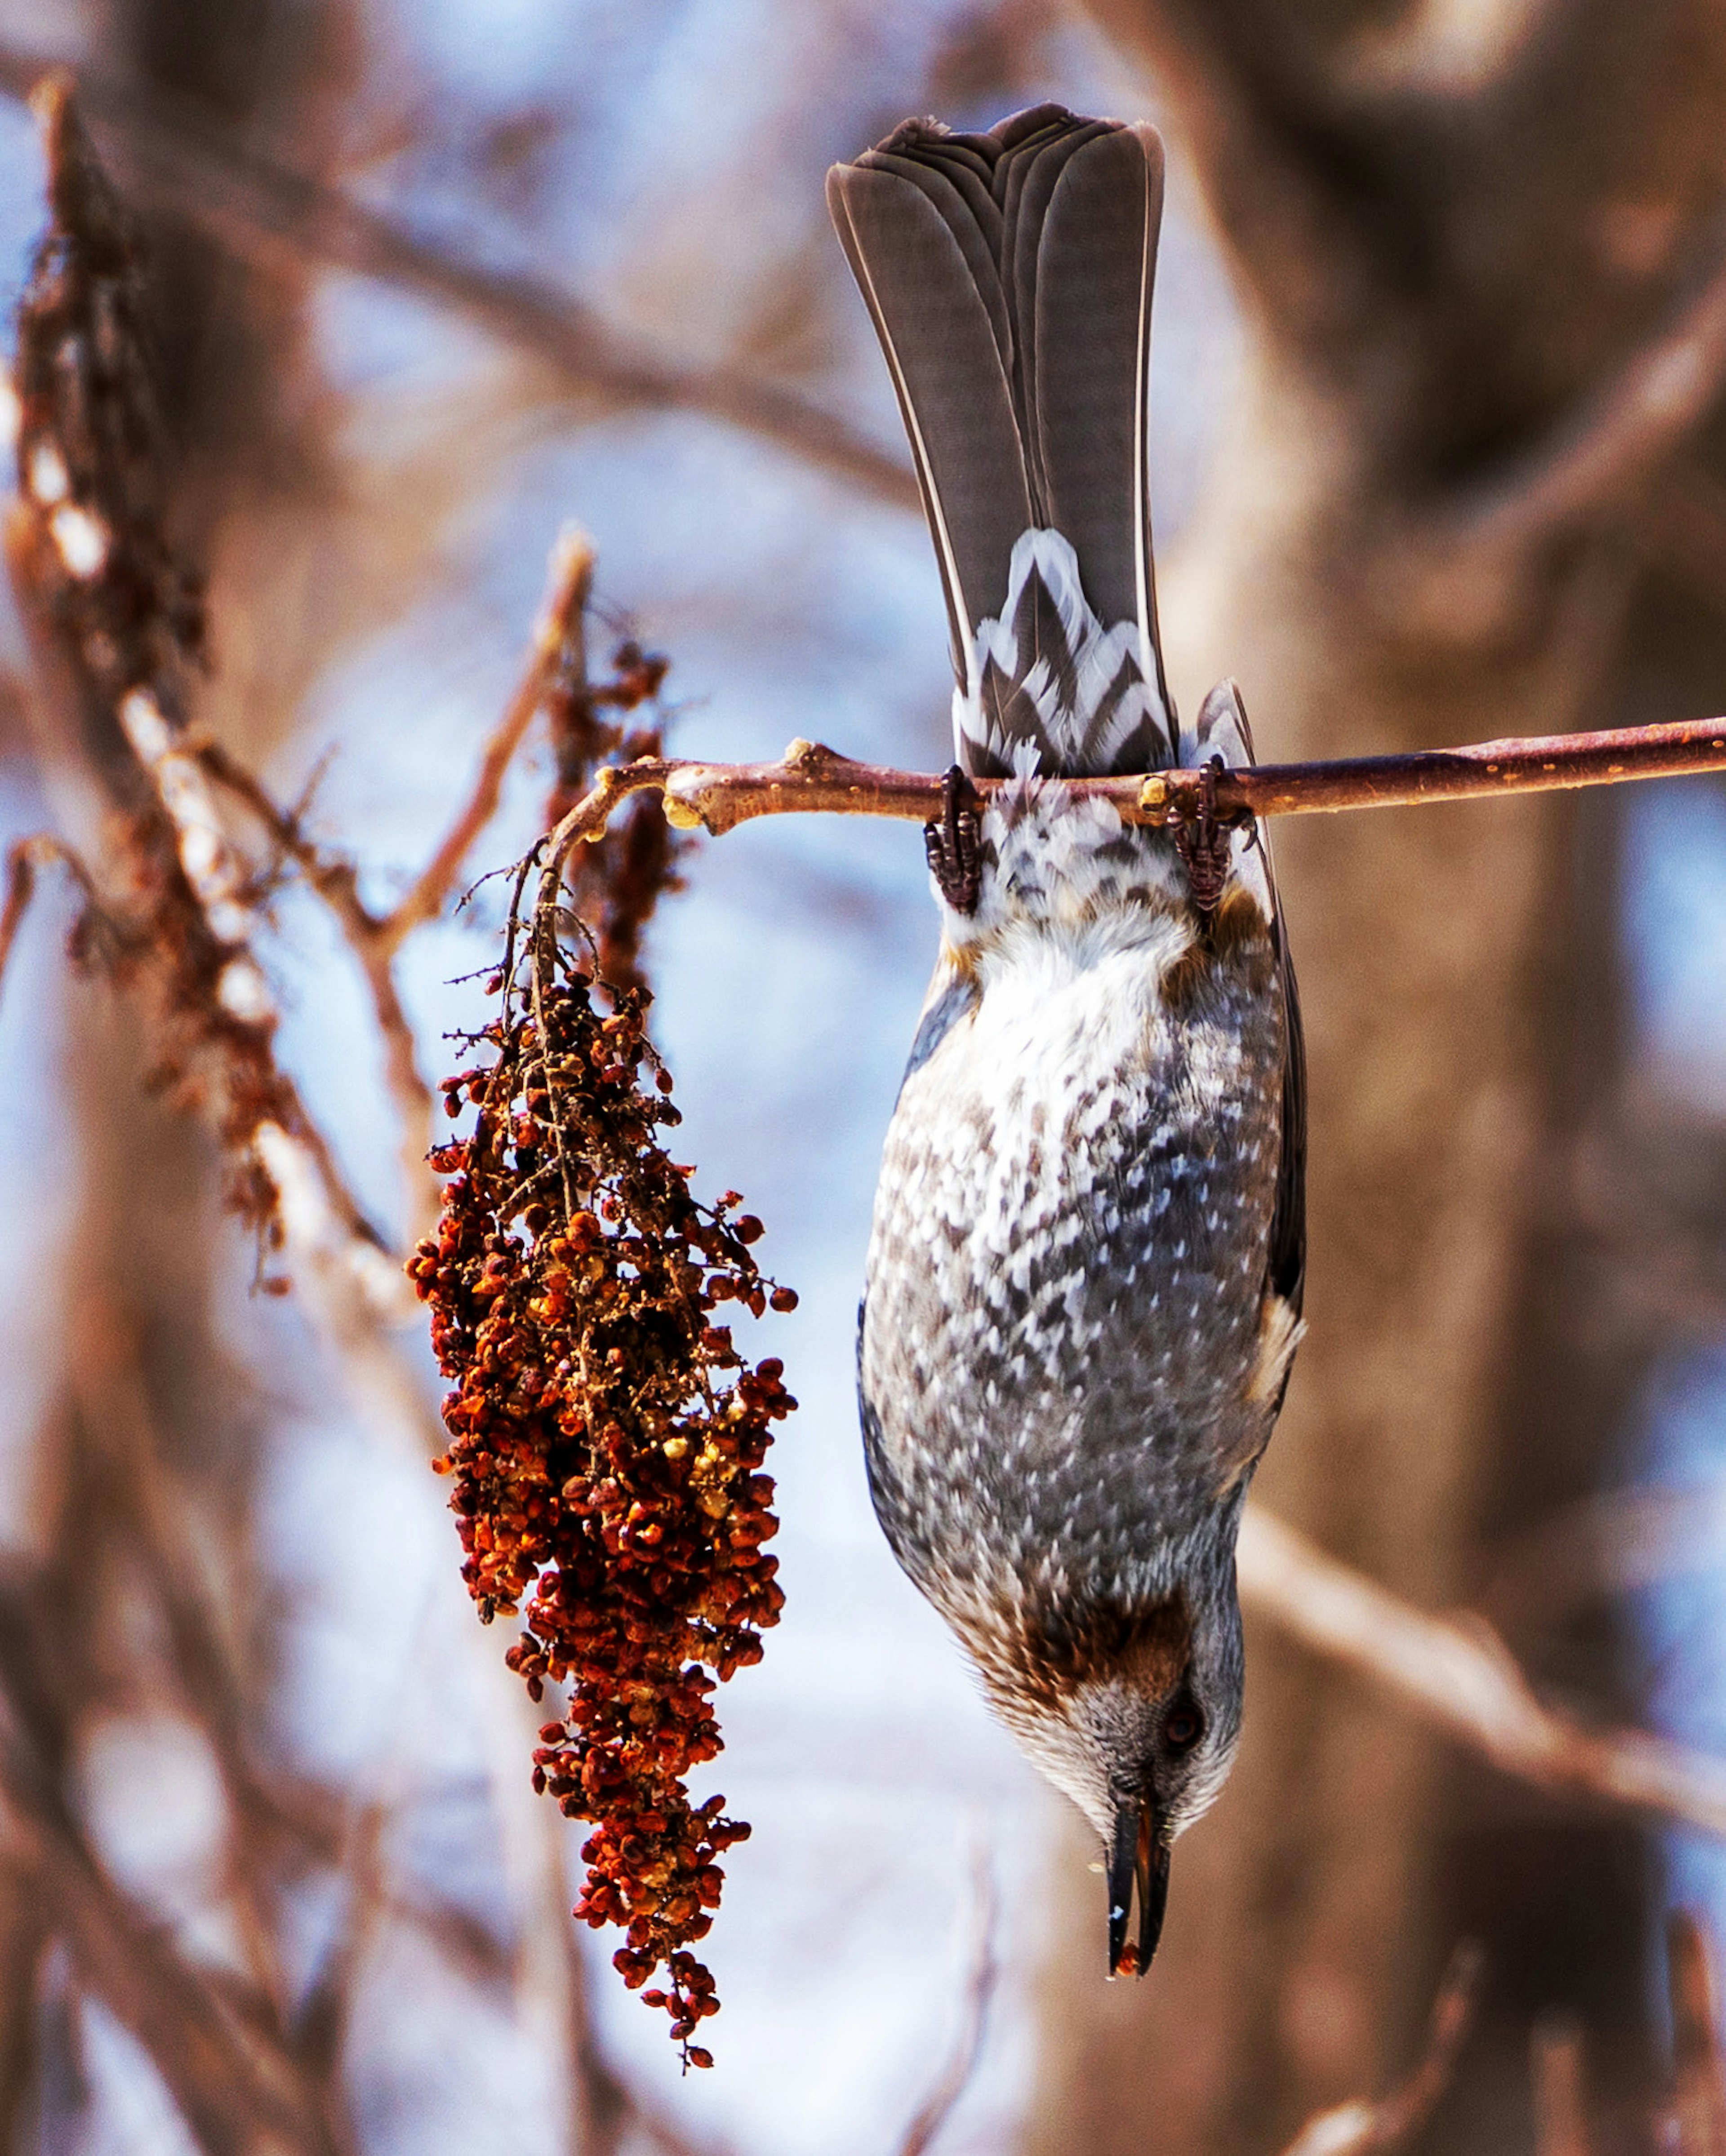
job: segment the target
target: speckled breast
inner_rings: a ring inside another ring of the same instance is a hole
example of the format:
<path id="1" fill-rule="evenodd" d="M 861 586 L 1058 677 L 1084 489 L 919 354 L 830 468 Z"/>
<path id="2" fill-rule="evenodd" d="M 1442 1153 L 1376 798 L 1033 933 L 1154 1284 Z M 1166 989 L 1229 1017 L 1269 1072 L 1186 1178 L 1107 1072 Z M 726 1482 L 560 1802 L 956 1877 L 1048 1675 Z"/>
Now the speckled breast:
<path id="1" fill-rule="evenodd" d="M 994 907 L 993 925 L 942 959 L 886 1143 L 871 1244 L 858 1355 L 866 1446 L 876 1506 L 894 1552 L 920 1586 L 963 1628 L 984 1604 L 1133 1599 L 1158 1592 L 1172 1549 L 1251 1469 L 1269 1435 L 1292 1341 L 1292 1322 L 1266 1292 L 1266 1250 L 1277 1175 L 1284 1021 L 1271 929 L 1256 900 L 1237 886 L 1205 932 L 1158 855 L 1154 875 Z M 1133 847 L 1167 850 L 1161 834 L 1128 834 Z"/>

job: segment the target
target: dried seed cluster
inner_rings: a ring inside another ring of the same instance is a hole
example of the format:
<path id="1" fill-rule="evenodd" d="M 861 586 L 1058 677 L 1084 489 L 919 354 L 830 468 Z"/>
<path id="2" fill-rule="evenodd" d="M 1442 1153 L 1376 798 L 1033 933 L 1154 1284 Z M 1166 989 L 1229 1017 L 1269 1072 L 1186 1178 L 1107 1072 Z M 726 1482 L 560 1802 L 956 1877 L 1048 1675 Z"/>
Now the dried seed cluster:
<path id="1" fill-rule="evenodd" d="M 209 1113 L 229 1158 L 229 1199 L 267 1245 L 280 1240 L 275 1188 L 254 1146 L 266 1122 L 316 1151 L 319 1142 L 292 1084 L 275 1060 L 275 1006 L 250 947 L 260 889 L 229 845 L 186 732 L 190 690 L 208 656 L 200 583 L 178 558 L 170 536 L 168 484 L 175 468 L 154 395 L 145 270 L 131 218 L 96 159 L 65 80 L 50 78 L 32 96 L 44 132 L 50 216 L 19 304 L 11 393 L 17 398 L 16 500 L 6 528 L 8 564 L 36 647 L 81 729 L 81 750 L 110 806 L 100 858 L 76 870 L 86 901 L 72 942 L 72 957 L 139 998 L 156 1052 L 152 1084 L 177 1106 Z"/>
<path id="2" fill-rule="evenodd" d="M 557 776 L 544 816 L 549 829 L 588 792 L 600 765 L 664 756 L 664 726 L 651 716 L 626 724 L 601 716 L 609 711 L 628 716 L 659 700 L 670 662 L 628 638 L 613 651 L 611 679 L 596 684 L 587 678 L 584 619 L 579 619 L 545 698 Z M 682 888 L 677 864 L 691 843 L 670 829 L 657 801 L 643 795 L 632 802 L 598 840 L 582 845 L 568 866 L 567 879 L 577 910 L 595 934 L 598 977 L 619 988 L 647 988 L 640 962 L 642 935 L 662 896 Z"/>
<path id="3" fill-rule="evenodd" d="M 449 1113 L 478 1107 L 474 1134 L 437 1150 L 434 1163 L 449 1178 L 439 1229 L 410 1262 L 443 1370 L 455 1383 L 444 1404 L 455 1510 L 467 1556 L 463 1573 L 483 1618 L 522 1614 L 525 1627 L 506 1657 L 538 1700 L 547 1681 L 568 1686 L 566 1715 L 543 1726 L 532 1776 L 569 1816 L 593 1822 L 578 1917 L 626 1930 L 614 1963 L 632 1989 L 665 1968 L 669 1983 L 643 1995 L 668 2012 L 686 2064 L 711 2064 L 691 2035 L 718 2005 L 711 1975 L 687 1948 L 708 1932 L 724 1876 L 717 1858 L 749 1828 L 724 1817 L 722 1797 L 692 1803 L 686 1778 L 722 1748 L 710 1699 L 717 1682 L 757 1660 L 783 1600 L 763 1545 L 776 1530 L 764 1461 L 773 1423 L 793 1409 L 777 1358 L 748 1365 L 711 1314 L 722 1303 L 789 1310 L 796 1298 L 762 1276 L 749 1250 L 763 1231 L 734 1192 L 704 1209 L 656 1137 L 680 1120 L 645 1027 L 642 992 L 604 989 L 542 934 L 537 959 L 493 981 L 503 1009 L 480 1038 L 491 1059 L 444 1081 Z"/>

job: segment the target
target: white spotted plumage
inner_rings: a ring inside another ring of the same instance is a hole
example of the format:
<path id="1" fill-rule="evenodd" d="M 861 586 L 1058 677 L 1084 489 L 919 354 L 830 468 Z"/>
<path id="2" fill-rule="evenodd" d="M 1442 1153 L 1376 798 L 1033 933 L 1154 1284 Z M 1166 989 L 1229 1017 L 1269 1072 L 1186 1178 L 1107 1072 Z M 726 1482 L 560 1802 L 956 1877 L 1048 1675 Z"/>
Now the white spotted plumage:
<path id="1" fill-rule="evenodd" d="M 1068 1720 L 1017 1713 L 1002 1645 L 1053 1602 L 1143 1607 L 1184 1584 L 1182 1553 L 1213 1535 L 1225 1556 L 1240 1493 L 1274 1421 L 1281 1383 L 1266 1386 L 1261 1344 L 1269 1327 L 1283 1369 L 1297 1328 L 1266 1319 L 1266 1250 L 1275 1199 L 1284 1032 L 1271 924 L 1237 879 L 1237 940 L 1178 997 L 1169 991 L 1202 934 L 1167 836 L 1123 825 L 1112 808 L 1050 781 L 1008 788 L 985 818 L 984 887 L 974 916 L 943 912 L 947 938 L 885 1149 L 867 1269 L 859 1363 L 876 1501 L 895 1552 L 966 1640 L 997 1706 L 1041 1758 Z M 1077 1770 L 1043 1760 L 1066 1787 Z"/>

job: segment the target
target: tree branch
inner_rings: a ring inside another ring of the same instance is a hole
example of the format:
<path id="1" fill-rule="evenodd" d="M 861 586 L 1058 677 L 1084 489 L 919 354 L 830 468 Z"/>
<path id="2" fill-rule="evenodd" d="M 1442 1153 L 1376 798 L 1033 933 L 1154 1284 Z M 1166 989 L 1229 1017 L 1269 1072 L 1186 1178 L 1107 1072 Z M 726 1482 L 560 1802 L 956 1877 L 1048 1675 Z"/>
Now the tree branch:
<path id="1" fill-rule="evenodd" d="M 1487 485 L 1466 487 L 1441 521 L 1441 537 L 1449 546 L 1501 549 L 1535 538 L 1624 497 L 1686 441 L 1717 405 L 1726 371 L 1726 261 L 1720 261 L 1693 295 L 1631 356 L 1619 372 L 1523 456 L 1493 473 Z"/>
<path id="2" fill-rule="evenodd" d="M 447 900 L 470 850 L 497 808 L 505 774 L 531 722 L 541 708 L 567 649 L 579 636 L 592 588 L 595 555 L 591 542 L 581 531 L 569 526 L 552 548 L 546 597 L 535 629 L 532 654 L 516 688 L 485 749 L 473 789 L 424 872 L 388 916 L 376 924 L 378 935 L 392 952 L 414 928 L 437 917 Z"/>
<path id="3" fill-rule="evenodd" d="M 401 1123 L 403 1182 L 410 1195 L 410 1243 L 429 1227 L 436 1213 L 438 1185 L 424 1165 L 432 1139 L 433 1096 L 419 1069 L 414 1033 L 394 978 L 393 959 L 408 935 L 440 914 L 474 842 L 496 811 L 508 767 L 557 676 L 571 644 L 578 641 L 591 588 L 594 553 L 585 536 L 570 526 L 552 549 L 549 581 L 528 664 L 483 752 L 472 788 L 426 867 L 397 906 L 385 916 L 373 913 L 360 896 L 358 870 L 352 859 L 323 850 L 307 834 L 300 813 L 281 808 L 257 778 L 213 742 L 203 742 L 193 752 L 203 771 L 239 801 L 329 907 L 367 980 L 385 1057 L 387 1082 Z M 5 961 L 5 916 L 0 914 L 0 968 Z"/>
<path id="4" fill-rule="evenodd" d="M 1222 821 L 1431 803 L 1606 784 L 1704 771 L 1726 771 L 1726 717 L 1584 734 L 1495 741 L 1445 750 L 1215 772 L 1213 807 Z M 722 765 L 660 758 L 603 769 L 594 789 L 558 824 L 549 841 L 551 862 L 560 862 L 575 844 L 599 837 L 619 802 L 639 791 L 659 791 L 673 825 L 719 835 L 760 815 L 830 812 L 931 821 L 942 810 L 942 778 L 855 762 L 819 744 L 796 740 L 777 763 Z M 1155 825 L 1197 819 L 1203 806 L 1206 773 L 1181 768 L 1152 774 L 1066 781 L 1073 796 L 1110 801 L 1128 823 Z M 986 798 L 1009 782 L 984 778 L 974 783 Z"/>
<path id="5" fill-rule="evenodd" d="M 1425 2055 L 1404 2086 L 1378 2102 L 1350 2102 L 1319 2112 L 1307 2121 L 1284 2156 L 1359 2156 L 1396 2148 L 1420 2128 L 1450 2084 L 1458 2052 L 1470 2025 L 1485 1958 L 1477 1945 L 1466 1941 L 1454 1952 L 1433 2004 Z"/>
<path id="6" fill-rule="evenodd" d="M 958 2035 L 937 2081 L 910 2123 L 899 2146 L 898 2156 L 923 2156 L 942 2132 L 974 2074 L 999 1973 L 994 1942 L 996 1912 L 989 1851 L 980 1841 L 973 1854 L 970 1957 Z"/>
<path id="7" fill-rule="evenodd" d="M 297 261 L 337 265 L 451 305 L 501 338 L 547 363 L 569 383 L 637 408 L 691 410 L 753 434 L 892 504 L 912 508 L 920 499 L 910 466 L 800 393 L 742 368 L 691 363 L 614 325 L 576 296 L 534 275 L 496 270 L 466 259 L 333 187 L 256 155 L 211 121 L 208 113 L 151 88 L 77 68 L 80 100 L 89 113 L 123 136 L 139 191 L 201 225 L 244 255 L 289 254 Z M 8 44 L 0 46 L 0 92 L 23 100 L 62 62 Z"/>
<path id="8" fill-rule="evenodd" d="M 1719 2035 L 1719 1998 L 1708 1943 L 1696 1916 L 1687 1910 L 1674 1910 L 1667 1920 L 1668 1995 L 1673 2032 L 1673 2140 L 1680 2156 L 1715 2156 L 1726 2144 L 1726 2063 Z"/>
<path id="9" fill-rule="evenodd" d="M 1328 1554 L 1287 1523 L 1251 1504 L 1244 1516 L 1237 1556 L 1242 1603 L 1315 1651 L 1365 1676 L 1508 1774 L 1553 1791 L 1590 1797 L 1726 1836 L 1726 1762 L 1701 1757 L 1639 1730 L 1591 1730 L 1548 1708 L 1538 1699 L 1497 1635 L 1478 1617 L 1430 1616 Z"/>
<path id="10" fill-rule="evenodd" d="M 95 891 L 81 862 L 51 834 L 38 833 L 15 841 L 7 850 L 3 901 L 0 901 L 0 984 L 3 980 L 18 932 L 33 896 L 39 870 L 53 862 L 61 863 L 79 885 L 88 903 L 95 904 Z"/>

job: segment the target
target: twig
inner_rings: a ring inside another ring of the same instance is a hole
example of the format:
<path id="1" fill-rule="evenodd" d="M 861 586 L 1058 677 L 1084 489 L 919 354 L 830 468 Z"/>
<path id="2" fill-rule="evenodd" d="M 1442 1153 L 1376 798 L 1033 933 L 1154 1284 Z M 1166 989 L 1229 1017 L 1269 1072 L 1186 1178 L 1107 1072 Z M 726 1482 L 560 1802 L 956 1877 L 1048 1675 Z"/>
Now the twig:
<path id="1" fill-rule="evenodd" d="M 1333 2107 L 1312 2117 L 1285 2152 L 1285 2156 L 1365 2156 L 1365 2152 L 1390 2150 L 1402 2143 L 1422 2125 L 1450 2083 L 1458 2051 L 1469 2026 L 1483 1962 L 1481 1948 L 1471 1941 L 1456 1948 L 1434 2001 L 1424 2055 L 1411 2076 L 1400 2089 L 1376 2104 L 1356 2101 Z"/>
<path id="2" fill-rule="evenodd" d="M 563 530 L 552 550 L 547 588 L 527 665 L 482 755 L 472 788 L 425 868 L 398 905 L 387 914 L 374 914 L 360 896 L 358 869 L 352 860 L 320 847 L 309 837 L 299 814 L 280 808 L 258 779 L 214 742 L 203 742 L 193 752 L 202 770 L 240 802 L 329 907 L 366 978 L 385 1056 L 386 1081 L 401 1124 L 403 1180 L 411 1194 L 409 1240 L 424 1232 L 436 1210 L 436 1185 L 424 1167 L 433 1134 L 434 1096 L 419 1069 L 414 1037 L 395 981 L 393 959 L 410 933 L 440 914 L 472 845 L 496 811 L 507 769 L 557 676 L 590 596 L 594 553 L 587 536 L 572 526 Z"/>
<path id="3" fill-rule="evenodd" d="M 1673 2034 L 1675 2142 L 1678 2156 L 1726 2156 L 1726 2068 L 1718 2030 L 1719 2001 L 1709 1944 L 1698 1917 L 1688 1910 L 1675 1910 L 1667 1926 L 1668 1989 Z"/>
<path id="4" fill-rule="evenodd" d="M 1709 1481 L 1699 1486 L 1623 1488 L 1576 1500 L 1501 1548 L 1491 1584 L 1481 1599 L 1492 1622 L 1512 1632 L 1553 1626 L 1571 1612 L 1600 1598 L 1631 1594 L 1668 1578 L 1717 1565 L 1726 1544 L 1726 1485 Z"/>
<path id="5" fill-rule="evenodd" d="M 1492 1629 L 1476 1616 L 1455 1620 L 1429 1615 L 1324 1553 L 1298 1532 L 1255 1505 L 1243 1517 L 1238 1556 L 1242 1602 L 1312 1649 L 1371 1680 L 1508 1774 L 1554 1791 L 1586 1795 L 1726 1836 L 1726 1762 L 1701 1756 L 1637 1730 L 1592 1730 L 1544 1706 Z"/>
<path id="6" fill-rule="evenodd" d="M 1446 750 L 1221 771 L 1215 777 L 1215 810 L 1225 820 L 1396 806 L 1585 787 L 1707 771 L 1726 771 L 1726 717 L 1554 737 L 1505 738 Z M 563 819 L 552 835 L 552 860 L 559 863 L 574 844 L 603 834 L 618 803 L 638 791 L 658 791 L 673 825 L 719 835 L 758 816 L 794 813 L 836 813 L 929 821 L 940 812 L 942 778 L 855 762 L 820 745 L 797 739 L 776 763 L 724 765 L 658 758 L 603 770 L 594 789 Z M 1197 818 L 1205 774 L 1179 768 L 1152 774 L 1065 781 L 1074 796 L 1108 801 L 1128 823 L 1160 825 Z M 976 783 L 986 798 L 1008 782 L 984 778 Z"/>
<path id="7" fill-rule="evenodd" d="M 95 904 L 95 889 L 83 864 L 53 834 L 38 833 L 13 842 L 7 852 L 4 900 L 0 904 L 0 985 L 3 982 L 16 938 L 33 896 L 39 870 L 54 861 L 63 865 L 78 884 L 88 904 Z"/>
<path id="8" fill-rule="evenodd" d="M 935 2085 L 909 2124 L 899 2147 L 898 2156 L 923 2156 L 937 2138 L 973 2076 L 999 1973 L 994 1943 L 996 1911 L 989 1851 L 980 1840 L 973 1853 L 973 1889 L 970 1924 L 972 1943 L 968 1973 L 963 1996 L 960 2025 L 949 2056 Z"/>
<path id="9" fill-rule="evenodd" d="M 1715 407 L 1726 365 L 1726 264 L 1720 264 L 1660 331 L 1634 352 L 1604 390 L 1574 410 L 1541 446 L 1497 472 L 1489 488 L 1463 498 L 1454 520 L 1453 538 L 1465 545 L 1497 547 L 1539 535 L 1618 500 L 1681 445 Z"/>
<path id="10" fill-rule="evenodd" d="M 614 325 L 576 296 L 535 275 L 495 270 L 462 257 L 336 188 L 257 156 L 212 122 L 207 112 L 152 90 L 80 69 L 80 94 L 88 110 L 123 135 L 140 187 L 248 255 L 289 253 L 296 261 L 333 264 L 447 303 L 512 345 L 546 362 L 569 383 L 633 407 L 696 411 L 756 434 L 886 501 L 909 508 L 919 501 L 910 466 L 811 399 L 745 368 L 690 363 Z M 0 91 L 22 100 L 58 64 L 50 57 L 0 45 Z"/>
<path id="11" fill-rule="evenodd" d="M 1535 2156 L 1590 2156 L 1584 2099 L 1581 2028 L 1570 2015 L 1549 2015 L 1534 2023 L 1530 2037 L 1530 2070 L 1533 2098 Z"/>
<path id="12" fill-rule="evenodd" d="M 27 839 L 14 843 L 8 853 L 4 902 L 0 907 L 0 983 L 3 983 L 4 975 L 16 937 L 33 893 L 36 875 L 38 840 Z"/>
<path id="13" fill-rule="evenodd" d="M 391 952 L 416 927 L 435 918 L 449 896 L 467 854 L 497 808 L 505 774 L 531 722 L 541 708 L 572 638 L 578 638 L 592 588 L 594 556 L 591 541 L 576 527 L 567 526 L 552 548 L 547 593 L 535 629 L 532 650 L 520 681 L 484 752 L 473 789 L 424 871 L 391 914 L 376 924 L 376 934 Z"/>
<path id="14" fill-rule="evenodd" d="M 414 1037 L 393 975 L 389 919 L 373 915 L 359 896 L 358 872 L 352 861 L 327 853 L 311 841 L 296 815 L 280 808 L 258 780 L 213 742 L 203 742 L 192 752 L 202 771 L 244 804 L 281 852 L 300 868 L 308 885 L 328 905 L 366 980 L 384 1055 L 386 1083 L 401 1124 L 403 1181 L 409 1195 L 410 1228 L 417 1235 L 435 1208 L 434 1191 L 424 1163 L 432 1135 L 433 1095 L 419 1069 Z"/>

